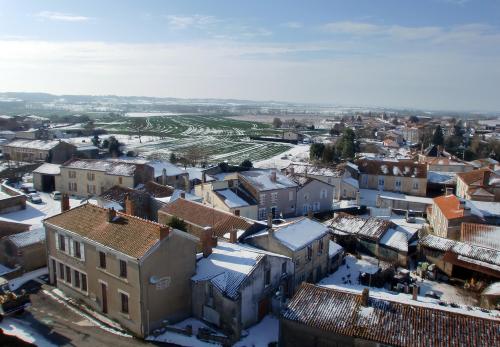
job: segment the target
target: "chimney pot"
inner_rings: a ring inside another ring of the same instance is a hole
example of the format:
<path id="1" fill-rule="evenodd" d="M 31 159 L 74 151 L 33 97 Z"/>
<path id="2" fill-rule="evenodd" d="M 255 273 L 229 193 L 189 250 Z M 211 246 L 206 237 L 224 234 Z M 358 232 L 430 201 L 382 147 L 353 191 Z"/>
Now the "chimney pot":
<path id="1" fill-rule="evenodd" d="M 416 285 L 414 285 L 412 289 L 412 299 L 416 301 L 417 301 L 418 293 L 418 286 Z"/>
<path id="2" fill-rule="evenodd" d="M 61 197 L 61 212 L 65 212 L 69 210 L 70 209 L 69 196 L 68 194 L 64 193 Z"/>
<path id="3" fill-rule="evenodd" d="M 369 290 L 368 288 L 364 288 L 361 294 L 361 305 L 367 307 L 368 305 L 369 294 Z"/>
<path id="4" fill-rule="evenodd" d="M 116 216 L 116 212 L 114 208 L 110 208 L 109 210 L 108 208 L 108 222 L 113 222 L 113 221 Z"/>
<path id="5" fill-rule="evenodd" d="M 212 228 L 208 227 L 207 227 L 203 230 L 201 239 L 202 245 L 203 258 L 204 257 L 209 257 L 212 252 L 213 242 L 213 235 Z"/>
<path id="6" fill-rule="evenodd" d="M 171 231 L 171 227 L 165 225 L 161 225 L 163 226 L 160 226 L 160 240 L 166 239 L 165 238 L 169 235 Z"/>
<path id="7" fill-rule="evenodd" d="M 236 229 L 232 229 L 230 232 L 230 243 L 237 243 L 237 231 Z"/>
<path id="8" fill-rule="evenodd" d="M 127 193 L 125 196 L 125 213 L 129 215 L 134 215 L 135 211 L 135 208 L 134 203 L 130 198 L 129 194 Z"/>
<path id="9" fill-rule="evenodd" d="M 276 182 L 277 178 L 277 174 L 275 170 L 272 170 L 270 176 L 270 178 L 272 182 Z"/>

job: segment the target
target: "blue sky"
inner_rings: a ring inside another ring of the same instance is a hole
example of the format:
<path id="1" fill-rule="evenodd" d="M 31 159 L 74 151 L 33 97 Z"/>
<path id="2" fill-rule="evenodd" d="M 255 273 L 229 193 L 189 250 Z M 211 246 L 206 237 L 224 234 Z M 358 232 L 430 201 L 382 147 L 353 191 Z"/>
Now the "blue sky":
<path id="1" fill-rule="evenodd" d="M 0 1 L 0 91 L 41 91 L 57 93 L 104 94 L 228 98 L 423 108 L 453 110 L 500 110 L 500 0 L 462 0 L 270 1 L 7 1 Z"/>

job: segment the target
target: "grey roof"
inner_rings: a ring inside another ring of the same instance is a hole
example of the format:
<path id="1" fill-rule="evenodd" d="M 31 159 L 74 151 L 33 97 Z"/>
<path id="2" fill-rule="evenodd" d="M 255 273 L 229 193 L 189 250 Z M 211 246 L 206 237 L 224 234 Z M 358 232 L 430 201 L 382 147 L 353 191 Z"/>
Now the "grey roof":
<path id="1" fill-rule="evenodd" d="M 334 232 L 338 230 L 338 231 L 349 234 L 353 234 L 375 240 L 380 240 L 385 233 L 391 228 L 397 227 L 392 222 L 374 217 L 364 218 L 345 214 L 341 214 L 330 221 L 326 223 Z"/>
<path id="2" fill-rule="evenodd" d="M 14 140 L 4 145 L 4 146 L 11 147 L 16 147 L 33 149 L 42 150 L 48 150 L 52 149 L 61 143 L 62 142 L 60 142 L 56 140 L 38 140 L 18 139 L 14 139 Z"/>
<path id="3" fill-rule="evenodd" d="M 45 242 L 45 231 L 42 227 L 37 229 L 31 230 L 16 234 L 11 235 L 5 238 L 12 242 L 16 247 L 20 248 L 30 246 L 38 243 Z"/>
<path id="4" fill-rule="evenodd" d="M 78 169 L 98 171 L 103 171 L 110 175 L 133 176 L 137 168 L 137 164 L 122 162 L 118 161 L 100 160 L 95 160 L 75 159 L 71 161 L 66 163 L 62 167 L 74 169 Z"/>
<path id="5" fill-rule="evenodd" d="M 276 181 L 272 181 L 271 177 L 272 173 L 272 170 L 254 170 L 250 171 L 239 172 L 239 175 L 249 182 L 253 187 L 259 191 L 277 190 L 287 188 L 297 187 L 297 184 L 284 175 L 276 171 Z"/>

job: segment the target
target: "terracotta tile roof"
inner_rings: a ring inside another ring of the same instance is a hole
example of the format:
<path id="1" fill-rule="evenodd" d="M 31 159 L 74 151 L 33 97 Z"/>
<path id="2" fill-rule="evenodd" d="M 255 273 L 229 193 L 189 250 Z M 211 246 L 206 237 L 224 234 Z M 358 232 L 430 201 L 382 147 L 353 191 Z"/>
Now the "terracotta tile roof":
<path id="1" fill-rule="evenodd" d="M 282 319 L 300 323 L 327 333 L 354 337 L 387 345 L 400 346 L 493 346 L 500 344 L 500 321 L 452 312 L 419 304 L 404 303 L 369 297 L 367 306 L 363 306 L 361 294 L 326 288 L 304 283 L 289 303 L 287 308 L 282 315 Z"/>
<path id="2" fill-rule="evenodd" d="M 490 185 L 490 178 L 498 178 L 498 175 L 494 173 L 491 169 L 487 168 L 481 168 L 483 169 L 474 170 L 469 172 L 461 173 L 457 173 L 457 177 L 462 180 L 465 184 L 470 185 L 475 183 L 480 186 L 486 186 Z"/>
<path id="3" fill-rule="evenodd" d="M 148 181 L 150 182 L 145 183 L 141 189 L 145 190 L 147 192 L 154 197 L 158 198 L 162 198 L 171 196 L 174 192 L 175 188 L 174 188 L 170 186 L 165 186 L 157 183 L 153 181 Z"/>
<path id="4" fill-rule="evenodd" d="M 114 201 L 120 204 L 124 204 L 125 200 L 125 196 L 128 194 L 130 199 L 137 204 L 143 204 L 144 200 L 148 200 L 148 196 L 147 192 L 125 187 L 120 186 L 116 185 L 101 194 L 99 197 L 108 200 Z"/>
<path id="5" fill-rule="evenodd" d="M 438 207 L 446 218 L 451 219 L 459 218 L 464 216 L 464 210 L 460 208 L 460 200 L 454 195 L 445 195 L 433 199 L 434 205 Z"/>
<path id="6" fill-rule="evenodd" d="M 411 177 L 420 178 L 427 178 L 427 167 L 425 164 L 421 164 L 408 160 L 397 161 L 377 160 L 363 159 L 356 161 L 356 163 L 359 169 L 360 173 L 372 175 L 391 176 Z"/>
<path id="7" fill-rule="evenodd" d="M 102 245 L 128 255 L 134 258 L 138 259 L 145 255 L 149 249 L 159 241 L 160 233 L 160 224 L 117 212 L 115 222 L 108 222 L 108 210 L 91 204 L 85 204 L 68 211 L 45 219 L 44 223 L 50 225 L 56 226 L 61 228 L 78 234 L 84 238 L 92 240 Z"/>
<path id="8" fill-rule="evenodd" d="M 210 207 L 206 205 L 180 198 L 159 210 L 159 213 L 166 213 L 177 217 L 188 223 L 203 227 L 212 227 L 215 236 L 220 237 L 232 230 L 237 229 L 246 231 L 253 227 L 255 223 L 247 219 L 233 215 L 233 214 Z"/>

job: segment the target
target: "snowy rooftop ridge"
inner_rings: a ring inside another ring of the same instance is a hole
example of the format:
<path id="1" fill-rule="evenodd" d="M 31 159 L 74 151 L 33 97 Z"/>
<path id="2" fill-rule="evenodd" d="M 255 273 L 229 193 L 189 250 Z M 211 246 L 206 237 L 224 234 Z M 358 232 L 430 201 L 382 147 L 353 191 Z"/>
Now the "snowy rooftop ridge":
<path id="1" fill-rule="evenodd" d="M 79 159 L 75 159 L 62 165 L 63 168 L 103 171 L 110 175 L 133 176 L 137 168 L 136 164 L 118 161 L 108 160 L 93 160 Z"/>
<path id="2" fill-rule="evenodd" d="M 280 189 L 296 187 L 298 185 L 287 177 L 279 172 L 273 170 L 255 170 L 240 172 L 239 175 L 240 175 L 259 191 L 263 191 Z M 276 179 L 274 182 L 272 178 L 273 172 L 276 174 Z"/>
<path id="3" fill-rule="evenodd" d="M 301 219 L 282 226 L 278 226 L 273 233 L 276 238 L 293 251 L 301 249 L 313 241 L 322 237 L 330 231 L 325 225 L 307 218 L 303 218 Z"/>
<path id="4" fill-rule="evenodd" d="M 10 241 L 17 247 L 21 248 L 45 241 L 45 228 L 37 228 L 39 229 L 30 230 L 16 234 L 11 235 L 6 238 Z"/>

